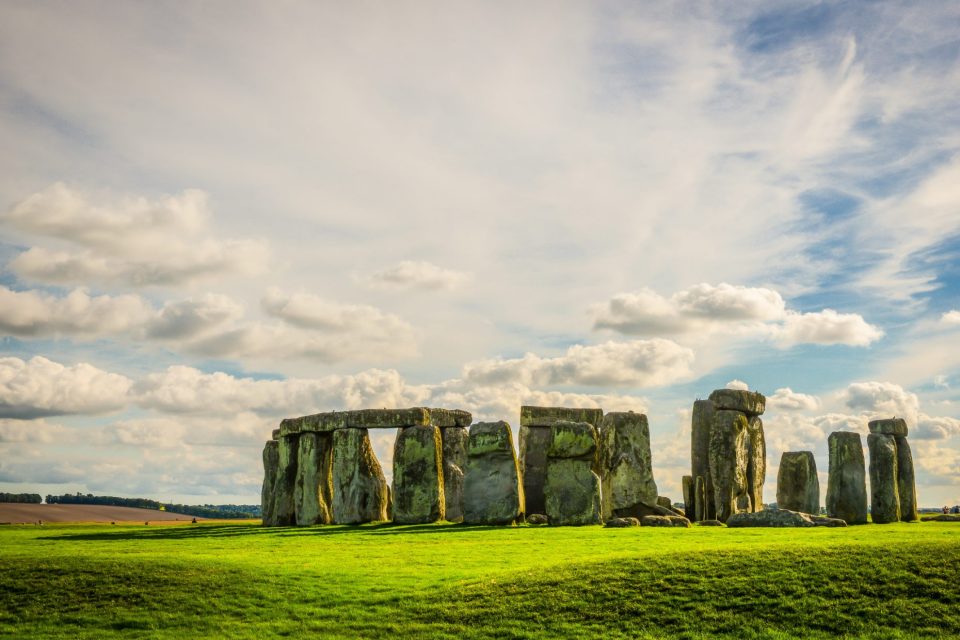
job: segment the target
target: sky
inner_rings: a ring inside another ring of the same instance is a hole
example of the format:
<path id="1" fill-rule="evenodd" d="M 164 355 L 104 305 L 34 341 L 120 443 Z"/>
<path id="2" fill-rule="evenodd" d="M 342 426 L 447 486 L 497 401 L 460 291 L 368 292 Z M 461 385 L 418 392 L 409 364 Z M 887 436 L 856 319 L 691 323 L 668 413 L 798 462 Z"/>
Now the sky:
<path id="1" fill-rule="evenodd" d="M 764 499 L 773 503 L 782 451 L 813 450 L 826 494 L 827 436 L 838 429 L 866 434 L 868 419 L 897 416 L 908 420 L 922 507 L 960 503 L 960 5 L 954 2 L 483 2 L 0 2 L 0 491 L 135 496 L 184 503 L 259 503 L 262 445 L 283 417 L 333 410 L 415 406 L 458 408 L 517 427 L 521 403 L 642 411 L 649 415 L 654 472 L 661 494 L 681 500 L 680 481 L 690 468 L 690 415 L 693 402 L 726 385 L 765 393 L 768 465 Z M 370 434 L 389 477 L 394 432 Z"/>

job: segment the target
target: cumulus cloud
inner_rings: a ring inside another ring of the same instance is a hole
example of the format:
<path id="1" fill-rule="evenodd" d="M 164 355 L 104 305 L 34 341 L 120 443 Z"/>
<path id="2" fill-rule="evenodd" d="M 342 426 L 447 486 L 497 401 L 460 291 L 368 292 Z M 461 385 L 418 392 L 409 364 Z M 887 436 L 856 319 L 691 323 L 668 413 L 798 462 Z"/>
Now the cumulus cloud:
<path id="1" fill-rule="evenodd" d="M 725 388 L 729 389 L 738 390 L 749 390 L 749 385 L 745 382 L 738 379 L 734 379 L 726 383 Z"/>
<path id="2" fill-rule="evenodd" d="M 616 295 L 605 304 L 593 307 L 595 329 L 610 329 L 626 335 L 672 335 L 697 334 L 703 339 L 713 334 L 767 338 L 784 347 L 808 343 L 813 344 L 867 346 L 884 335 L 879 328 L 869 324 L 859 314 L 842 314 L 830 309 L 812 313 L 800 313 L 788 310 L 779 292 L 766 288 L 753 288 L 722 283 L 716 286 L 703 283 L 675 293 L 667 298 L 649 289 Z"/>
<path id="3" fill-rule="evenodd" d="M 36 356 L 27 361 L 14 357 L 0 358 L 0 417 L 11 418 L 28 418 L 72 414 L 102 414 L 120 409 L 127 403 L 127 393 L 134 382 L 124 376 L 106 372 L 86 363 L 77 364 L 69 367 L 49 360 L 41 356 Z"/>
<path id="4" fill-rule="evenodd" d="M 900 417 L 905 419 L 910 427 L 917 424 L 919 412 L 919 400 L 916 394 L 905 390 L 899 385 L 889 382 L 870 381 L 851 383 L 841 395 L 847 407 L 861 411 L 865 415 L 878 418 L 893 417 Z"/>
<path id="5" fill-rule="evenodd" d="M 96 193 L 60 183 L 56 183 L 18 203 L 2 217 L 4 224 L 41 241 L 59 243 L 51 247 L 35 245 L 12 260 L 10 266 L 20 277 L 37 282 L 61 285 L 93 284 L 130 286 L 177 285 L 234 274 L 257 274 L 265 269 L 268 255 L 267 244 L 257 240 L 216 238 L 209 230 L 210 213 L 206 196 L 202 191 L 188 190 L 177 196 L 168 196 L 152 200 L 138 196 Z"/>
<path id="6" fill-rule="evenodd" d="M 816 411 L 820 406 L 820 402 L 818 398 L 809 394 L 797 393 L 788 387 L 777 389 L 773 395 L 767 397 L 767 407 L 783 411 Z"/>
<path id="7" fill-rule="evenodd" d="M 669 384 L 689 376 L 694 358 L 693 351 L 669 340 L 655 339 L 624 342 L 608 342 L 592 346 L 576 345 L 570 347 L 564 355 L 552 358 L 545 358 L 532 353 L 513 359 L 496 358 L 467 364 L 464 368 L 464 378 L 468 381 L 486 385 L 516 382 L 531 387 L 539 387 L 571 384 L 651 387 Z"/>
<path id="8" fill-rule="evenodd" d="M 426 261 L 401 261 L 397 265 L 371 274 L 364 279 L 366 283 L 375 288 L 406 289 L 437 290 L 444 289 L 448 290 L 458 288 L 470 280 L 470 273 L 443 268 Z"/>
<path id="9" fill-rule="evenodd" d="M 105 444 L 156 449 L 178 449 L 187 446 L 212 446 L 216 447 L 251 446 L 261 445 L 276 426 L 276 420 L 245 411 L 239 411 L 227 415 L 213 416 L 164 416 L 121 420 L 105 427 L 100 434 L 101 441 Z"/>
<path id="10" fill-rule="evenodd" d="M 960 420 L 949 417 L 932 417 L 924 413 L 920 413 L 916 427 L 910 431 L 911 438 L 922 440 L 945 440 L 956 436 L 960 436 Z"/>
<path id="11" fill-rule="evenodd" d="M 42 419 L 24 420 L 2 418 L 0 422 L 0 443 L 41 443 L 45 444 L 56 443 L 67 443 L 74 440 L 74 432 L 58 424 L 49 423 Z"/>
<path id="12" fill-rule="evenodd" d="M 940 321 L 944 324 L 953 326 L 960 325 L 960 310 L 952 310 L 942 314 Z"/>
<path id="13" fill-rule="evenodd" d="M 144 300 L 136 295 L 108 296 L 90 296 L 85 290 L 77 289 L 63 297 L 59 297 L 34 291 L 14 291 L 0 284 L 0 332 L 17 337 L 58 337 L 63 336 L 89 338 L 127 333 L 149 322 L 154 314 L 154 309 Z"/>

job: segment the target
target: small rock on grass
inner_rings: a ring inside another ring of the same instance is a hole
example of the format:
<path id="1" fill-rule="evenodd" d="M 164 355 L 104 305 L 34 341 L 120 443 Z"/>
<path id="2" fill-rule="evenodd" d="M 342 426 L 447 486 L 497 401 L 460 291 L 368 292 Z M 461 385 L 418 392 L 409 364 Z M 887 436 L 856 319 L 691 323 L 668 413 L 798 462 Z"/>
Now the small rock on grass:
<path id="1" fill-rule="evenodd" d="M 616 528 L 640 526 L 640 522 L 637 518 L 631 517 L 620 517 L 607 520 L 604 526 L 611 528 Z"/>
<path id="2" fill-rule="evenodd" d="M 641 526 L 667 527 L 690 527 L 690 521 L 686 518 L 682 516 L 644 516 L 641 520 Z"/>
<path id="3" fill-rule="evenodd" d="M 526 517 L 526 522 L 530 525 L 537 526 L 546 525 L 550 522 L 547 516 L 543 514 L 531 514 Z"/>
<path id="4" fill-rule="evenodd" d="M 725 527 L 726 525 L 718 520 L 714 520 L 703 520 L 697 523 L 700 526 Z"/>

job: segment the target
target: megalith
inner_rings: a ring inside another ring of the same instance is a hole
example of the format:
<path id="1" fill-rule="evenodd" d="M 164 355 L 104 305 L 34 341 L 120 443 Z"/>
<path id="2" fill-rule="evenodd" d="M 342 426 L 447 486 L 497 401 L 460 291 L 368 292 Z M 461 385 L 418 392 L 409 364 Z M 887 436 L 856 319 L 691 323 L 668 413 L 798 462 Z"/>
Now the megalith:
<path id="1" fill-rule="evenodd" d="M 603 414 L 603 409 L 521 406 L 519 441 L 519 463 L 524 490 L 526 514 L 546 514 L 544 489 L 547 465 L 547 451 L 550 445 L 551 437 L 550 427 L 557 421 L 584 422 L 599 427 Z"/>
<path id="2" fill-rule="evenodd" d="M 440 429 L 442 444 L 443 481 L 445 505 L 445 518 L 451 522 L 459 522 L 463 520 L 464 514 L 464 476 L 467 459 L 468 428 L 454 426 Z"/>
<path id="3" fill-rule="evenodd" d="M 275 438 L 266 442 L 263 450 L 262 457 L 264 469 L 264 478 L 262 486 L 261 498 L 262 525 L 267 526 L 275 526 L 274 507 L 274 494 L 279 464 L 279 453 L 278 449 L 279 443 Z"/>
<path id="4" fill-rule="evenodd" d="M 865 483 L 865 467 L 861 437 L 859 433 L 839 431 L 831 433 L 828 438 L 829 456 L 828 486 L 826 500 L 827 513 L 829 517 L 842 519 L 849 524 L 861 524 L 867 522 L 867 499 Z"/>
<path id="5" fill-rule="evenodd" d="M 611 412 L 603 416 L 600 429 L 600 467 L 601 471 L 604 521 L 614 517 L 635 517 L 636 506 L 642 503 L 657 504 L 658 493 L 652 470 L 650 439 L 647 415 L 630 412 Z"/>
<path id="6" fill-rule="evenodd" d="M 896 456 L 895 476 L 892 480 L 892 487 L 897 491 L 899 506 L 899 521 L 914 521 L 918 519 L 915 475 L 912 454 L 907 438 L 908 428 L 905 420 L 901 418 L 889 418 L 869 421 L 870 434 L 892 438 Z M 881 466 L 887 467 L 876 472 L 881 474 L 880 482 L 890 484 L 886 475 L 890 472 L 889 461 L 884 458 L 885 453 L 879 453 Z M 876 494 L 873 487 L 873 450 L 871 447 L 871 500 Z M 880 515 L 881 520 L 889 516 L 891 509 L 887 508 L 886 512 Z M 879 496 L 882 503 L 884 498 L 889 499 L 889 495 Z M 871 512 L 878 508 L 871 505 Z M 873 514 L 873 520 L 878 521 L 877 516 Z"/>
<path id="7" fill-rule="evenodd" d="M 897 454 L 896 442 L 893 435 L 870 433 L 867 438 L 870 455 L 869 467 L 871 490 L 871 518 L 874 523 L 882 524 L 900 521 L 900 501 L 898 489 Z"/>
<path id="8" fill-rule="evenodd" d="M 748 419 L 742 412 L 730 410 L 715 410 L 711 432 L 709 453 L 710 475 L 713 485 L 713 499 L 716 511 L 716 519 L 725 522 L 732 514 L 744 511 L 751 512 L 747 484 L 748 460 Z"/>
<path id="9" fill-rule="evenodd" d="M 596 463 L 598 436 L 595 428 L 591 423 L 558 421 L 550 427 L 551 440 L 547 453 L 547 467 L 544 487 L 546 514 L 551 525 L 573 525 L 602 524 L 601 511 L 601 482 L 594 470 Z"/>
<path id="10" fill-rule="evenodd" d="M 712 427 L 714 410 L 713 403 L 709 400 L 696 400 L 693 407 L 691 423 L 691 442 L 692 476 L 694 487 L 694 506 L 693 513 L 688 515 L 693 521 L 697 521 L 715 518 L 715 510 L 712 509 L 713 501 L 711 496 L 713 487 L 710 481 L 709 453 L 710 435 Z M 705 485 L 703 499 L 701 506 L 696 505 L 696 490 L 698 483 Z"/>
<path id="11" fill-rule="evenodd" d="M 747 491 L 750 501 L 750 509 L 753 513 L 763 510 L 763 488 L 766 471 L 766 453 L 765 438 L 762 420 L 758 415 L 753 415 L 748 418 L 748 438 Z"/>
<path id="12" fill-rule="evenodd" d="M 291 526 L 296 524 L 295 488 L 297 476 L 298 446 L 299 434 L 280 436 L 278 442 L 278 460 L 276 481 L 274 485 L 274 496 L 273 519 L 277 526 Z"/>
<path id="13" fill-rule="evenodd" d="M 297 474 L 294 497 L 296 524 L 301 526 L 332 523 L 332 517 L 330 509 L 332 490 L 332 433 L 305 432 L 299 435 L 298 442 Z"/>
<path id="14" fill-rule="evenodd" d="M 777 480 L 777 508 L 814 515 L 819 514 L 819 482 L 814 455 L 809 451 L 784 452 L 781 458 Z"/>
<path id="15" fill-rule="evenodd" d="M 524 496 L 520 476 L 518 460 L 514 450 L 513 435 L 508 423 L 500 421 L 487 423 L 476 423 L 470 427 L 466 453 L 467 459 L 463 477 L 463 521 L 468 524 L 506 525 L 518 521 L 524 512 Z"/>
<path id="16" fill-rule="evenodd" d="M 900 516 L 902 521 L 917 521 L 919 518 L 916 494 L 916 483 L 912 453 L 906 436 L 894 436 L 896 444 L 897 453 L 898 489 L 900 501 Z"/>
<path id="17" fill-rule="evenodd" d="M 387 520 L 388 489 L 381 466 L 374 453 L 370 440 L 368 430 L 363 428 L 344 428 L 333 431 L 332 479 L 332 518 L 336 524 L 355 524 Z"/>
<path id="18" fill-rule="evenodd" d="M 418 524 L 435 522 L 445 518 L 445 501 L 443 480 L 442 441 L 439 428 L 430 424 L 399 428 L 395 442 L 393 464 L 393 521 L 399 524 Z"/>

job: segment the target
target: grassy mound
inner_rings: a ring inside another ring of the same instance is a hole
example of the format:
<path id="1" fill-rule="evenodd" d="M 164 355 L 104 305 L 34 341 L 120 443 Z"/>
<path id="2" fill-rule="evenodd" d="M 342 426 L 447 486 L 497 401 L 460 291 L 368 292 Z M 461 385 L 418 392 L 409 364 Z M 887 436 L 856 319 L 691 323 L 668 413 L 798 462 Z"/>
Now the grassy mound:
<path id="1" fill-rule="evenodd" d="M 224 636 L 244 639 L 285 636 L 489 638 L 576 637 L 673 638 L 960 637 L 960 579 L 960 527 L 945 522 L 806 530 L 711 529 L 492 528 L 443 525 L 267 529 L 241 524 L 158 527 L 65 526 L 0 528 L 0 636 L 61 638 Z"/>

